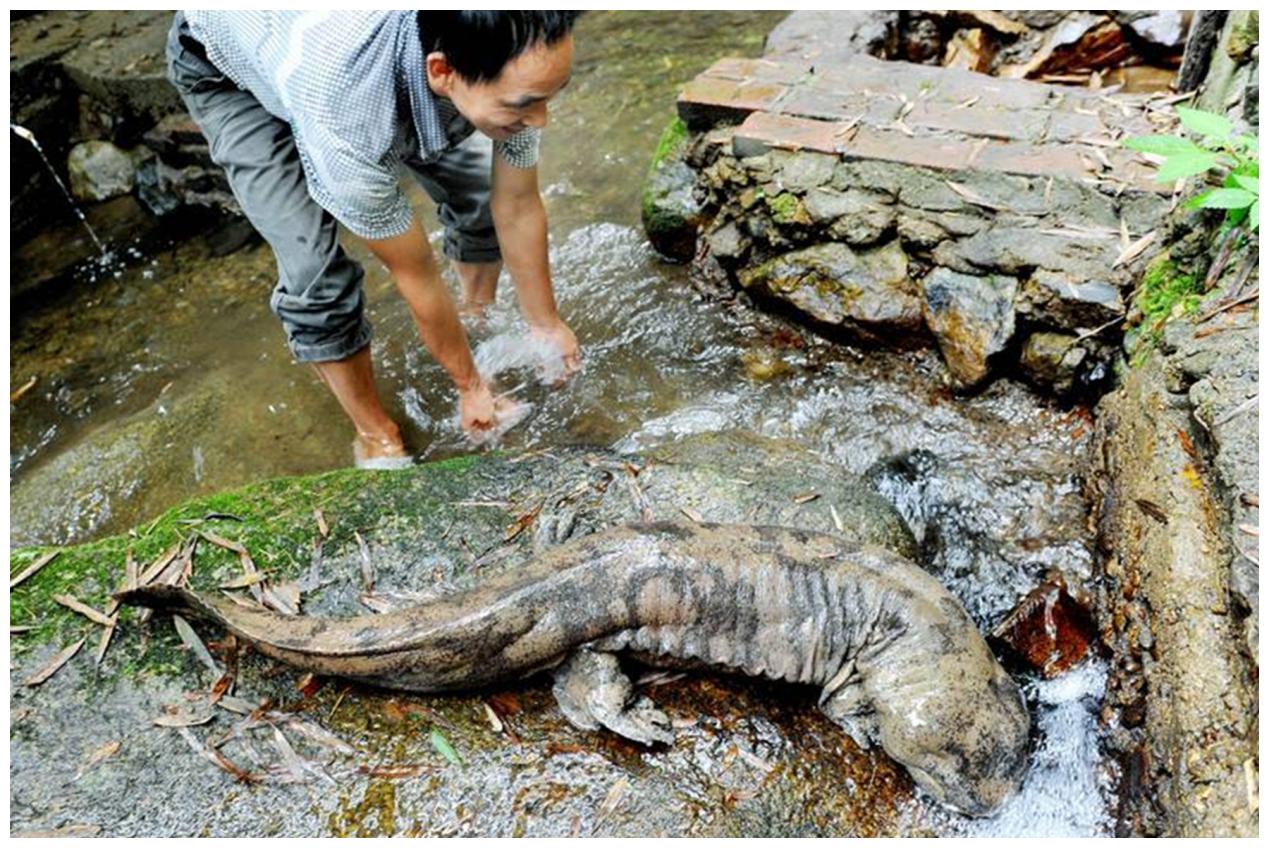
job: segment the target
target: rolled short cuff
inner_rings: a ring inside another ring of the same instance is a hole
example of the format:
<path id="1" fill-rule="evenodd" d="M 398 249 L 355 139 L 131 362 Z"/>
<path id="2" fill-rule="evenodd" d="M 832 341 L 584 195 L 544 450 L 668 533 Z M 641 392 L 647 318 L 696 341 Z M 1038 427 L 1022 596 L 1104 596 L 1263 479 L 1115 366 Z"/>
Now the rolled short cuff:
<path id="1" fill-rule="evenodd" d="M 487 234 L 472 234 L 446 228 L 443 246 L 443 253 L 452 260 L 471 263 L 493 263 L 501 260 L 501 253 L 496 234 L 492 230 Z"/>
<path id="2" fill-rule="evenodd" d="M 348 332 L 332 338 L 310 341 L 297 338 L 291 333 L 291 328 L 287 327 L 288 345 L 295 360 L 302 363 L 341 360 L 349 358 L 370 343 L 372 336 L 372 328 L 370 322 L 363 317 L 358 323 L 351 326 Z"/>

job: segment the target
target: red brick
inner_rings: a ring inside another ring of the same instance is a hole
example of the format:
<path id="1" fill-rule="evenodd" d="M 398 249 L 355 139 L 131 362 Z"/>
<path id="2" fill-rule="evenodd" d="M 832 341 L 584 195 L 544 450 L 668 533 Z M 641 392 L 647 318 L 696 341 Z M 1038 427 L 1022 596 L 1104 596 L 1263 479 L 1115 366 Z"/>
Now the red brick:
<path id="1" fill-rule="evenodd" d="M 956 132 L 974 136 L 1015 140 L 1031 139 L 1040 140 L 1048 120 L 1048 113 L 1035 109 L 1005 109 L 982 105 L 977 103 L 969 106 L 958 106 L 936 102 L 917 102 L 903 121 L 911 128 Z"/>
<path id="2" fill-rule="evenodd" d="M 771 108 L 787 91 L 786 86 L 764 83 L 739 82 L 707 77 L 698 77 L 687 85 L 678 100 L 678 110 L 681 118 L 693 129 L 703 129 L 725 120 L 738 121 L 751 111 Z"/>

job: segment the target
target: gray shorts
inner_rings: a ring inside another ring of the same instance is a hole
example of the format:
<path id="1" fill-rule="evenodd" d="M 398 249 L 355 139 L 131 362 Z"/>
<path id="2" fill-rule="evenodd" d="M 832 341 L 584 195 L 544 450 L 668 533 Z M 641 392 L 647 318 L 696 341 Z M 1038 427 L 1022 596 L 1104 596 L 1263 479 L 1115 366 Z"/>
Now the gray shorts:
<path id="1" fill-rule="evenodd" d="M 363 269 L 340 247 L 336 220 L 311 198 L 289 124 L 268 112 L 251 93 L 239 88 L 206 59 L 179 12 L 167 37 L 168 74 L 191 115 L 208 139 L 211 159 L 224 169 L 232 191 L 248 219 L 272 247 L 278 267 L 278 281 L 269 303 L 283 323 L 289 347 L 297 361 L 323 361 L 347 358 L 370 342 L 371 328 L 364 314 Z M 476 263 L 498 261 L 500 255 L 489 202 L 492 144 L 477 133 L 462 144 L 427 164 L 416 158 L 405 162 L 437 205 L 439 217 L 445 228 L 444 253 L 456 260 Z"/>

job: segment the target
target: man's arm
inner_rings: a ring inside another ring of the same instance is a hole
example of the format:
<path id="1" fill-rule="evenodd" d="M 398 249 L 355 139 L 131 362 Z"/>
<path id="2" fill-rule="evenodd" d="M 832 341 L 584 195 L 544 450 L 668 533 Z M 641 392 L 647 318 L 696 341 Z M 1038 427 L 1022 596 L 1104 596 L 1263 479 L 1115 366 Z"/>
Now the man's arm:
<path id="1" fill-rule="evenodd" d="M 534 333 L 552 342 L 560 354 L 569 373 L 580 368 L 580 351 L 574 334 L 559 316 L 553 292 L 549 266 L 546 212 L 538 188 L 536 167 L 517 168 L 495 153 L 491 184 L 491 208 L 504 264 L 510 272 L 515 285 L 522 314 Z"/>
<path id="2" fill-rule="evenodd" d="M 367 240 L 367 245 L 388 269 L 411 312 L 425 345 L 452 379 L 459 393 L 462 424 L 465 429 L 486 430 L 494 424 L 494 402 L 489 388 L 476 368 L 465 332 L 450 294 L 440 275 L 433 252 L 420 225 L 416 220 L 405 234 L 381 240 Z"/>

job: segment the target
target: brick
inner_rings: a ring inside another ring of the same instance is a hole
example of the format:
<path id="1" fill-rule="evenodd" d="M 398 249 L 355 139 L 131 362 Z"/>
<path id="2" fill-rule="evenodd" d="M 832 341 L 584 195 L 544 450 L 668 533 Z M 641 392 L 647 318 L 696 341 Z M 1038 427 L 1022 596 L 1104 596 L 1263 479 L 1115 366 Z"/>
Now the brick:
<path id="1" fill-rule="evenodd" d="M 902 104 L 897 98 L 873 97 L 861 93 L 834 91 L 799 86 L 792 89 L 779 105 L 779 110 L 782 114 L 826 120 L 841 121 L 859 120 L 863 123 L 873 126 L 880 126 L 893 122 L 897 117 Z"/>
<path id="2" fill-rule="evenodd" d="M 1038 109 L 1006 109 L 976 104 L 964 107 L 937 102 L 917 102 L 903 121 L 912 129 L 926 129 L 955 132 L 975 136 L 1014 140 L 1040 140 L 1048 120 L 1048 113 Z"/>
<path id="3" fill-rule="evenodd" d="M 750 112 L 772 108 L 787 91 L 785 86 L 767 83 L 739 82 L 707 77 L 698 77 L 687 85 L 678 100 L 678 111 L 680 116 L 692 130 L 706 129 L 721 122 L 738 121 Z"/>
<path id="4" fill-rule="evenodd" d="M 704 76 L 737 81 L 754 81 L 789 85 L 799 82 L 811 71 L 810 64 L 794 61 L 774 61 L 766 59 L 754 59 L 729 57 L 721 59 L 704 72 Z"/>

